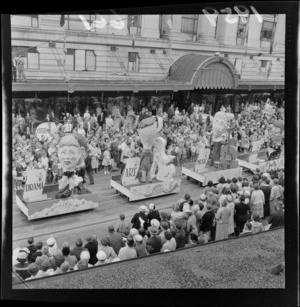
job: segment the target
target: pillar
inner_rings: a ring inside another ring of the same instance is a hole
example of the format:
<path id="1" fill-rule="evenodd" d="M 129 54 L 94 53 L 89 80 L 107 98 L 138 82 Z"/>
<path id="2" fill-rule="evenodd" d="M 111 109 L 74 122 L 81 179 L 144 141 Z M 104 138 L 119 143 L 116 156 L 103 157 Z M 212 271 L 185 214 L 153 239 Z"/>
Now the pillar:
<path id="1" fill-rule="evenodd" d="M 204 15 L 199 15 L 198 25 L 197 36 L 197 40 L 200 41 L 206 42 L 207 41 L 211 43 L 216 43 L 215 35 L 216 27 L 213 26 L 210 22 L 208 18 L 203 14 Z"/>

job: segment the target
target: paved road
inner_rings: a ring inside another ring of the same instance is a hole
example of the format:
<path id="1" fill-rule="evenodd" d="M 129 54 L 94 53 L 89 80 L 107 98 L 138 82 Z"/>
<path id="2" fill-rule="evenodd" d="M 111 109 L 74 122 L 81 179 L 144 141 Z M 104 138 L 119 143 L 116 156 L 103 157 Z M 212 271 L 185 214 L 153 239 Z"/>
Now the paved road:
<path id="1" fill-rule="evenodd" d="M 13 248 L 26 246 L 28 237 L 34 236 L 36 242 L 41 241 L 45 242 L 50 235 L 54 235 L 60 247 L 64 241 L 69 241 L 73 247 L 76 238 L 80 237 L 84 240 L 87 235 L 94 234 L 99 238 L 106 233 L 108 225 L 117 225 L 119 220 L 119 214 L 124 213 L 128 221 L 137 212 L 140 205 L 149 205 L 152 201 L 159 210 L 171 211 L 173 204 L 185 193 L 189 193 L 193 199 L 198 199 L 204 188 L 199 186 L 199 184 L 191 179 L 187 180 L 186 176 L 181 176 L 182 180 L 180 193 L 144 200 L 133 202 L 128 202 L 126 197 L 117 194 L 115 190 L 110 188 L 110 175 L 104 175 L 102 170 L 99 174 L 94 175 L 95 185 L 88 185 L 88 188 L 99 195 L 99 207 L 93 210 L 84 211 L 75 213 L 36 220 L 28 221 L 27 217 L 20 211 L 15 202 L 13 204 Z M 243 172 L 244 177 L 252 177 L 252 173 L 248 172 Z"/>

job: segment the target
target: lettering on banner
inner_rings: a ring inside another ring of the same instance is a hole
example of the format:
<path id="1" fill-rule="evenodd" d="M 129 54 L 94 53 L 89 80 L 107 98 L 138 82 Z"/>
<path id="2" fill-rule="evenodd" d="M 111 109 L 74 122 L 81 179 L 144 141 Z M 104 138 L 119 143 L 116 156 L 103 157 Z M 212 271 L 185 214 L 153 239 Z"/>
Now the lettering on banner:
<path id="1" fill-rule="evenodd" d="M 27 175 L 26 182 L 24 188 L 23 199 L 28 202 L 31 202 L 46 199 L 48 195 L 43 195 L 43 191 L 46 179 L 46 171 L 43 169 L 36 169 L 38 170 L 33 170 L 27 171 Z"/>
<path id="2" fill-rule="evenodd" d="M 197 158 L 194 171 L 197 173 L 201 173 L 205 171 L 206 169 L 206 165 L 209 157 L 210 151 L 210 149 L 208 148 L 204 148 L 199 151 L 199 153 L 198 158 Z"/>
<path id="3" fill-rule="evenodd" d="M 134 157 L 136 158 L 129 158 L 124 160 L 124 161 L 126 164 L 124 170 L 122 174 L 121 181 L 122 185 L 125 186 L 129 185 L 138 184 L 139 182 L 137 178 L 140 162 L 140 158 L 138 157 Z"/>
<path id="4" fill-rule="evenodd" d="M 215 8 L 211 7 L 207 7 L 202 10 L 202 11 L 208 19 L 210 23 L 213 27 L 216 27 L 216 21 L 219 13 L 218 12 Z M 237 5 L 233 8 L 236 13 L 237 13 L 240 18 L 241 16 L 241 22 L 245 24 L 247 23 L 247 19 L 249 16 L 249 9 L 244 5 Z M 222 13 L 227 13 L 225 20 L 227 23 L 232 24 L 237 23 L 239 19 L 236 16 L 232 15 L 232 9 L 228 7 L 219 11 Z M 250 6 L 250 11 L 251 9 L 254 14 L 259 22 L 260 23 L 264 22 L 261 16 L 253 6 Z"/>

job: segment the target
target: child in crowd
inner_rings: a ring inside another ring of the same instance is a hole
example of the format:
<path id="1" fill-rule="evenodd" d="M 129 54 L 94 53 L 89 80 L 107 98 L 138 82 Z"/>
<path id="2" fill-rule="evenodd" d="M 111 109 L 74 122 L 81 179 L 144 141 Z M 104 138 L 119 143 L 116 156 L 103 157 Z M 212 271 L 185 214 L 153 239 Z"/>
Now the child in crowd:
<path id="1" fill-rule="evenodd" d="M 111 164 L 111 154 L 109 150 L 108 151 L 108 147 L 105 147 L 105 149 L 103 155 L 103 160 L 102 164 L 104 167 L 104 175 L 109 174 L 111 173 L 108 170 L 108 169 Z"/>

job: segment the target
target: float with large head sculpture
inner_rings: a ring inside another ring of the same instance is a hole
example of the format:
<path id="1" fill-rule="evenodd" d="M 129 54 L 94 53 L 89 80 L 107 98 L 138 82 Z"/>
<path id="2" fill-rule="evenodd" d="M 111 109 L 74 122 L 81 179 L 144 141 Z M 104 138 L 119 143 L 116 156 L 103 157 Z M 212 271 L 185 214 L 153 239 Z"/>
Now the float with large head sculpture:
<path id="1" fill-rule="evenodd" d="M 128 201 L 132 201 L 165 195 L 179 192 L 181 184 L 180 174 L 176 175 L 176 169 L 173 163 L 175 156 L 173 156 L 166 154 L 166 140 L 162 137 L 158 135 L 163 126 L 163 120 L 160 116 L 156 117 L 152 116 L 144 119 L 139 123 L 137 129 L 140 140 L 143 146 L 143 150 L 140 157 L 128 158 L 125 162 L 126 164 L 121 176 L 112 176 L 111 181 L 111 187 L 115 188 L 119 194 L 123 194 L 127 197 Z"/>
<path id="2" fill-rule="evenodd" d="M 62 178 L 58 179 L 58 184 L 45 184 L 46 178 L 46 171 L 42 169 L 27 171 L 27 178 L 23 188 L 17 191 L 16 200 L 17 204 L 23 213 L 31 220 L 54 216 L 79 211 L 92 209 L 98 207 L 99 198 L 97 194 L 90 191 L 83 184 L 83 177 L 79 176 L 79 170 L 84 168 L 84 160 L 87 147 L 87 140 L 82 136 L 78 134 L 67 134 L 58 142 L 57 151 L 60 164 L 61 162 L 63 173 Z"/>
<path id="3" fill-rule="evenodd" d="M 199 154 L 195 162 L 185 164 L 182 168 L 182 172 L 189 179 L 191 178 L 199 182 L 200 186 L 205 185 L 210 181 L 217 183 L 220 177 L 229 178 L 242 176 L 242 168 L 238 167 L 237 156 L 237 149 L 233 146 L 231 136 L 231 122 L 234 118 L 234 114 L 220 111 L 213 116 L 211 142 L 205 142 L 200 139 L 197 145 Z"/>

